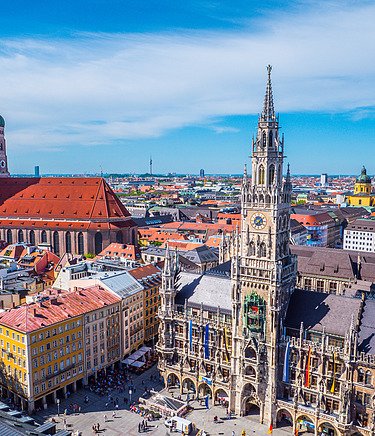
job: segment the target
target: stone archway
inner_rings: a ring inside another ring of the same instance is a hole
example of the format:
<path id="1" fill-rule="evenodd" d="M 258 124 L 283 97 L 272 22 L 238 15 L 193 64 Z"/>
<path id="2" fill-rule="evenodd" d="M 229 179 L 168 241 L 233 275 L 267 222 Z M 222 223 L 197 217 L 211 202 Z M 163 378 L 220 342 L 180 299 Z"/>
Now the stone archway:
<path id="1" fill-rule="evenodd" d="M 241 414 L 249 416 L 259 416 L 260 418 L 261 412 L 261 406 L 262 408 L 261 402 L 258 396 L 254 387 L 251 383 L 246 383 L 243 388 L 241 398 Z"/>
<path id="2" fill-rule="evenodd" d="M 312 418 L 306 415 L 301 415 L 297 417 L 296 421 L 296 425 L 299 433 L 309 432 L 310 433 L 315 433 L 315 426 L 314 422 Z"/>
<path id="3" fill-rule="evenodd" d="M 337 436 L 338 433 L 335 427 L 330 423 L 326 422 L 323 422 L 319 424 L 318 430 L 318 434 L 324 435 L 327 436 Z"/>
<path id="4" fill-rule="evenodd" d="M 205 397 L 208 395 L 211 400 L 212 398 L 212 390 L 210 386 L 206 383 L 201 383 L 198 387 L 198 392 L 199 398 Z"/>
<path id="5" fill-rule="evenodd" d="M 226 406 L 226 408 L 229 404 L 229 395 L 227 391 L 225 389 L 221 388 L 217 388 L 215 391 L 214 400 L 215 405 L 217 403 L 223 406 Z"/>
<path id="6" fill-rule="evenodd" d="M 188 393 L 191 392 L 195 394 L 196 392 L 196 385 L 192 379 L 188 377 L 184 377 L 182 385 L 183 389 L 186 389 Z"/>
<path id="7" fill-rule="evenodd" d="M 180 379 L 178 375 L 174 373 L 169 373 L 166 378 L 167 387 L 180 387 Z"/>
<path id="8" fill-rule="evenodd" d="M 293 429 L 293 417 L 290 411 L 286 409 L 279 409 L 277 413 L 276 419 L 277 423 L 277 427 L 292 427 Z"/>

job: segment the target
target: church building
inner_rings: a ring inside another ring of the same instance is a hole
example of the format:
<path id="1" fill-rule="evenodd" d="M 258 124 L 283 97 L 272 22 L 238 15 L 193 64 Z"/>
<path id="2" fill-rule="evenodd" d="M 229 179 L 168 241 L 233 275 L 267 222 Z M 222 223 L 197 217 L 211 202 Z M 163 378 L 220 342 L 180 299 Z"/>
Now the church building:
<path id="1" fill-rule="evenodd" d="M 0 115 L 0 238 L 8 243 L 26 242 L 48 248 L 60 256 L 64 253 L 89 254 L 98 254 L 108 245 L 113 242 L 124 244 L 137 244 L 137 227 L 130 214 L 103 178 L 97 177 L 10 177 L 8 169 L 4 131 L 5 124 L 4 119 Z"/>
<path id="2" fill-rule="evenodd" d="M 375 207 L 375 193 L 372 193 L 371 178 L 367 174 L 366 169 L 363 165 L 360 175 L 356 177 L 355 187 L 354 194 L 347 197 L 347 201 L 349 205 L 354 206 L 360 206 L 364 207 L 366 206 Z"/>

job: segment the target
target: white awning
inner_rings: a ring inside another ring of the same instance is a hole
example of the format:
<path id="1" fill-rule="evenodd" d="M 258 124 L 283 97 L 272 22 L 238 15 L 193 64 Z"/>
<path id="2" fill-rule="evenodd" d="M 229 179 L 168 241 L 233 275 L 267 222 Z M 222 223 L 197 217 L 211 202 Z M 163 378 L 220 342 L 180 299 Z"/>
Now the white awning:
<path id="1" fill-rule="evenodd" d="M 151 352 L 151 348 L 146 346 L 143 346 L 138 350 L 141 351 L 145 353 L 149 352 L 150 350 Z"/>
<path id="2" fill-rule="evenodd" d="M 144 366 L 145 363 L 140 361 L 134 361 L 134 362 L 130 364 L 130 366 L 137 367 L 139 368 Z"/>
<path id="3" fill-rule="evenodd" d="M 120 362 L 124 364 L 130 365 L 137 360 L 135 359 L 131 356 L 127 358 Z"/>
<path id="4" fill-rule="evenodd" d="M 137 360 L 143 356 L 146 353 L 140 350 L 139 350 L 135 352 L 130 356 L 130 357 L 135 360 Z"/>

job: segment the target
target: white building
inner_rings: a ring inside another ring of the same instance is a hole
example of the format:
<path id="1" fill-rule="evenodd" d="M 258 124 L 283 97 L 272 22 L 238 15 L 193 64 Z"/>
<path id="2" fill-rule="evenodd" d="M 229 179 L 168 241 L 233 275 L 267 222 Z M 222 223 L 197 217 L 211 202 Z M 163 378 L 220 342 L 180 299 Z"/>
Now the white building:
<path id="1" fill-rule="evenodd" d="M 369 219 L 361 218 L 356 220 L 352 223 L 348 225 L 344 232 L 343 249 L 371 252 L 375 252 L 375 219 Z"/>

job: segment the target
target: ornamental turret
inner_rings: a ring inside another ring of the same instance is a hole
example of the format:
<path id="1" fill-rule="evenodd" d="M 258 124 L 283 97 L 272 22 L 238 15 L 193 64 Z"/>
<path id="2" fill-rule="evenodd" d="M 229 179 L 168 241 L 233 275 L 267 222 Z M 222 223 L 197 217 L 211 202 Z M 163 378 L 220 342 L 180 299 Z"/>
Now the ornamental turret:
<path id="1" fill-rule="evenodd" d="M 9 177 L 10 175 L 8 170 L 7 159 L 6 149 L 5 130 L 5 122 L 4 118 L 0 115 L 0 177 Z"/>

